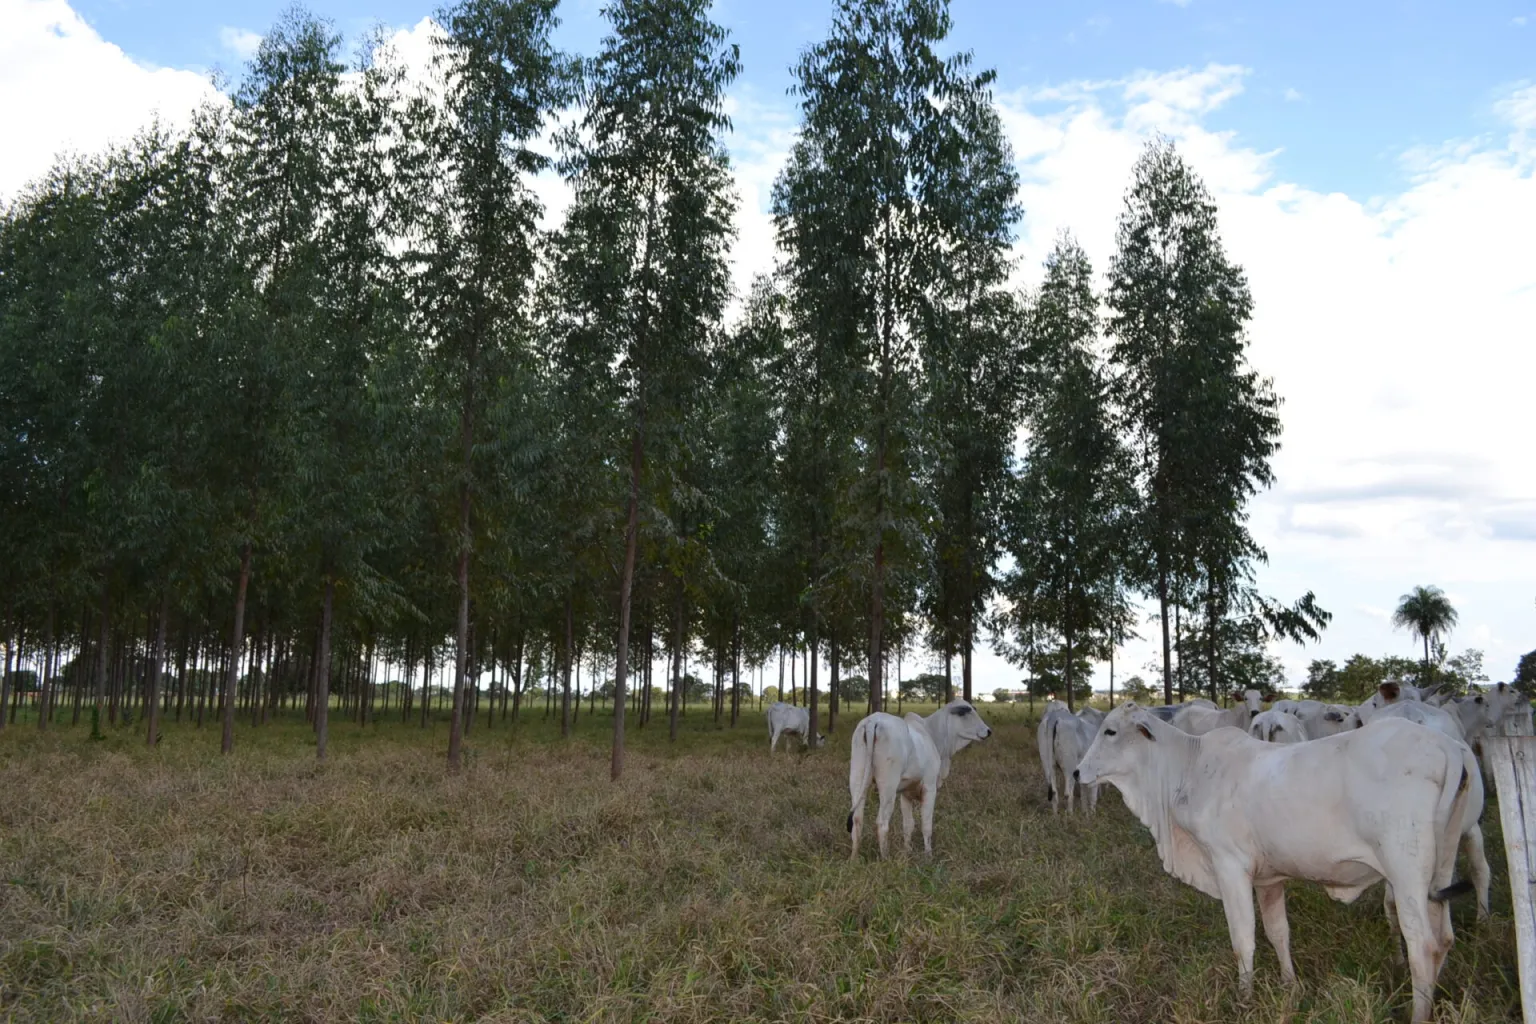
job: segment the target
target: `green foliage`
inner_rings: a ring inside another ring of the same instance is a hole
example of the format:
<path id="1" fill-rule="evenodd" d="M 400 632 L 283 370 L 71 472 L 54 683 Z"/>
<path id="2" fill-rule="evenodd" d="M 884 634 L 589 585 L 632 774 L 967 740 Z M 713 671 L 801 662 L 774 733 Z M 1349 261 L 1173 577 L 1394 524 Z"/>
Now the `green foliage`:
<path id="1" fill-rule="evenodd" d="M 903 699 L 907 701 L 937 703 L 943 701 L 945 696 L 945 678 L 942 674 L 932 673 L 924 673 L 901 681 L 901 691 Z M 864 691 L 867 697 L 868 684 L 865 680 Z"/>
<path id="2" fill-rule="evenodd" d="M 1529 694 L 1536 693 L 1536 650 L 1522 655 L 1517 663 L 1513 676 L 1512 683 L 1523 693 Z"/>

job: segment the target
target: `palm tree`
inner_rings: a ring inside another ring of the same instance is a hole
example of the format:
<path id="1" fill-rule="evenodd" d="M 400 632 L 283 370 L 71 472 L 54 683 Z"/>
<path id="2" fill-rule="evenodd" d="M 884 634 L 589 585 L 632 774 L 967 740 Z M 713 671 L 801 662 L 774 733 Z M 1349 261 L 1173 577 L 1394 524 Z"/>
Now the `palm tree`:
<path id="1" fill-rule="evenodd" d="M 1411 592 L 1402 596 L 1392 618 L 1394 627 L 1407 628 L 1424 640 L 1425 683 L 1429 680 L 1430 664 L 1430 643 L 1432 638 L 1438 638 L 1457 624 L 1458 617 L 1457 613 L 1442 590 L 1435 586 L 1415 586 Z"/>

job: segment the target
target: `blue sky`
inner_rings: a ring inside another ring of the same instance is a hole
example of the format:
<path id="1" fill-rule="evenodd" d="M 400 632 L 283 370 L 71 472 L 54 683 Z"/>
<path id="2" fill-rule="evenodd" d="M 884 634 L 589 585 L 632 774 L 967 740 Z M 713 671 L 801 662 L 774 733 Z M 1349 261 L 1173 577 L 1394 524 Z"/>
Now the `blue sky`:
<path id="1" fill-rule="evenodd" d="M 1499 92 L 1536 73 L 1536 0 L 1479 0 L 1475 2 L 1233 2 L 1226 0 L 1031 3 L 958 0 L 952 6 L 955 45 L 973 50 L 980 65 L 997 69 L 1002 89 L 1079 79 L 1113 79 L 1135 70 L 1236 63 L 1252 70 L 1243 95 L 1223 110 L 1213 126 L 1238 131 L 1259 150 L 1279 149 L 1276 171 L 1310 189 L 1375 195 L 1402 184 L 1398 157 L 1404 149 L 1488 131 L 1487 109 Z M 104 36 L 140 60 L 171 67 L 239 66 L 221 42 L 221 29 L 266 30 L 287 4 L 246 0 L 213 4 L 178 0 L 82 0 L 73 6 Z M 745 69 L 742 82 L 762 96 L 781 97 L 790 80 L 788 68 L 801 48 L 824 34 L 830 13 L 827 0 L 723 0 L 715 9 L 741 46 Z M 351 36 L 378 22 L 405 27 L 434 11 L 434 5 L 393 0 L 323 0 L 309 6 Z M 604 30 L 598 2 L 569 0 L 562 7 L 562 46 L 591 53 Z"/>
<path id="2" fill-rule="evenodd" d="M 1353 653 L 1414 655 L 1415 642 L 1388 622 L 1396 598 L 1418 583 L 1443 586 L 1462 614 L 1450 648 L 1482 648 L 1491 679 L 1508 679 L 1519 655 L 1536 647 L 1536 479 L 1529 383 L 1536 372 L 1536 72 L 1536 0 L 1471 3 L 1234 4 L 1221 0 L 1030 3 L 953 0 L 954 43 L 998 71 L 997 103 L 1019 165 L 1024 216 L 1016 248 L 1020 284 L 1028 287 L 1060 230 L 1073 230 L 1098 268 L 1106 266 L 1130 166 L 1151 134 L 1169 135 L 1215 195 L 1227 250 L 1246 268 L 1255 296 L 1250 359 L 1285 399 L 1275 486 L 1252 503 L 1252 531 L 1270 555 L 1258 578 L 1264 591 L 1288 601 L 1311 589 L 1336 618 L 1319 646 L 1276 648 L 1294 685 L 1313 656 L 1342 661 Z M 173 120 L 209 94 L 208 69 L 238 73 L 240 55 L 282 13 L 283 3 L 198 4 L 165 0 L 0 0 L 0 202 L 43 169 L 62 147 L 92 150 L 131 133 L 157 111 Z M 831 6 L 823 0 L 721 1 L 715 10 L 741 47 L 745 71 L 730 98 L 735 131 L 729 140 L 741 205 L 733 276 L 740 288 L 775 258 L 766 200 L 796 128 L 788 68 L 804 46 L 825 34 Z M 401 55 L 422 62 L 428 8 L 389 0 L 334 0 L 312 8 L 354 38 L 379 21 L 395 29 Z M 597 2 L 570 0 L 563 9 L 562 46 L 591 54 L 603 30 Z M 1119 670 L 1140 672 L 1156 656 L 1150 626 L 1119 655 Z M 981 688 L 1013 684 L 1019 673 L 987 653 L 976 664 Z M 537 183 L 551 221 L 561 216 L 566 190 L 553 178 Z"/>

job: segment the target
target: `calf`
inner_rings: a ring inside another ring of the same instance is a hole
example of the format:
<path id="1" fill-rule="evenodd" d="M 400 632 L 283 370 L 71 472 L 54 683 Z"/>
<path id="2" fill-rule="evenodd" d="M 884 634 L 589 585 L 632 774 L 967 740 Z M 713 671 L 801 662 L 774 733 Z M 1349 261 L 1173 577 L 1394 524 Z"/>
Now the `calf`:
<path id="1" fill-rule="evenodd" d="M 1110 713 L 1076 771 L 1082 784 L 1109 781 L 1121 790 L 1128 808 L 1151 830 L 1166 871 L 1223 903 L 1238 967 L 1241 995 L 1251 996 L 1254 952 L 1254 896 L 1256 892 L 1265 933 L 1277 953 L 1284 982 L 1295 984 L 1283 883 L 1292 878 L 1318 881 L 1333 898 L 1349 903 L 1379 879 L 1392 886 L 1400 929 L 1407 945 L 1413 989 L 1413 1022 L 1430 1021 L 1434 986 L 1454 939 L 1448 906 L 1457 845 L 1469 805 L 1482 805 L 1482 781 L 1469 748 L 1411 722 L 1387 719 L 1371 727 L 1299 745 L 1264 744 L 1235 729 L 1218 729 L 1204 736 L 1189 736 L 1130 703 Z"/>
<path id="2" fill-rule="evenodd" d="M 780 737 L 786 735 L 797 735 L 802 743 L 802 750 L 812 746 L 820 747 L 826 738 L 818 733 L 813 736 L 808 709 L 781 702 L 775 702 L 768 707 L 766 715 L 770 738 L 770 753 L 774 752 Z"/>
<path id="3" fill-rule="evenodd" d="M 1097 723 L 1091 723 L 1083 718 L 1057 711 L 1049 713 L 1041 722 L 1037 730 L 1037 743 L 1043 772 L 1047 782 L 1047 796 L 1054 813 L 1059 811 L 1061 791 L 1056 785 L 1056 775 L 1058 768 L 1065 783 L 1067 809 L 1070 814 L 1074 808 L 1074 798 L 1078 785 L 1071 776 L 1082 756 L 1091 744 L 1097 729 Z M 1086 787 L 1084 794 L 1089 812 L 1096 810 L 1098 786 Z"/>
<path id="4" fill-rule="evenodd" d="M 879 798 L 876 824 L 880 857 L 887 857 L 889 824 L 897 797 L 901 797 L 906 848 L 910 850 L 915 810 L 920 809 L 925 852 L 931 857 L 933 812 L 939 785 L 948 776 L 952 756 L 969 743 L 986 739 L 992 732 L 969 702 L 957 699 L 926 717 L 909 712 L 902 718 L 879 711 L 862 719 L 853 730 L 849 783 L 852 807 L 846 823 L 852 838 L 851 859 L 857 859 L 868 787 L 874 781 Z"/>

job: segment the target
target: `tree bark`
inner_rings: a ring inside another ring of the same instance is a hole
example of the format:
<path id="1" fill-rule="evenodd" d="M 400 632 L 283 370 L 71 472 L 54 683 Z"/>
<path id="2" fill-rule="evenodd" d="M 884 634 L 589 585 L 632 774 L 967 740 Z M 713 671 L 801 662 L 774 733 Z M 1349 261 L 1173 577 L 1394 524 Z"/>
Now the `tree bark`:
<path id="1" fill-rule="evenodd" d="M 674 650 L 675 668 L 674 675 L 673 698 L 671 703 L 669 725 L 669 741 L 676 741 L 678 734 L 681 706 L 686 695 L 683 674 L 683 649 L 685 645 L 684 626 L 686 611 L 686 597 L 683 581 L 679 577 L 675 609 Z"/>
<path id="2" fill-rule="evenodd" d="M 326 760 L 328 744 L 328 715 L 330 688 L 330 675 L 334 590 L 334 579 L 327 574 L 323 590 L 321 616 L 317 658 L 314 711 L 317 760 Z"/>
<path id="3" fill-rule="evenodd" d="M 839 709 L 840 695 L 840 678 L 839 651 L 836 631 L 832 630 L 829 634 L 829 698 L 827 728 L 827 735 L 832 735 L 835 730 L 837 713 Z"/>
<path id="4" fill-rule="evenodd" d="M 108 667 L 110 608 L 110 597 L 108 583 L 103 581 L 98 616 L 98 635 L 94 677 L 93 704 L 99 721 L 106 695 Z"/>
<path id="5" fill-rule="evenodd" d="M 808 718 L 813 734 L 819 725 L 819 693 L 818 684 L 819 662 L 819 636 L 813 629 L 808 646 L 808 702 L 809 714 Z M 806 738 L 808 742 L 814 743 L 814 735 Z"/>
<path id="6" fill-rule="evenodd" d="M 146 738 L 147 745 L 153 747 L 158 743 L 159 737 L 161 679 L 165 652 L 166 632 L 166 622 L 168 615 L 168 591 L 162 590 L 161 599 L 151 664 L 149 668 L 149 680 L 147 706 L 147 716 L 148 720 Z"/>
<path id="7" fill-rule="evenodd" d="M 568 591 L 565 603 L 564 653 L 561 720 L 561 737 L 568 738 L 571 730 L 571 687 L 574 653 L 573 597 Z"/>
<path id="8" fill-rule="evenodd" d="M 252 544 L 248 539 L 242 547 L 240 572 L 237 585 L 231 653 L 225 687 L 221 744 L 221 753 L 228 755 L 232 751 L 234 742 L 235 697 L 238 678 L 239 655 L 244 641 L 244 622 L 252 552 Z"/>
<path id="9" fill-rule="evenodd" d="M 631 623 L 633 588 L 638 546 L 640 483 L 643 470 L 644 444 L 644 416 L 643 410 L 631 440 L 630 484 L 626 525 L 625 558 L 621 576 L 619 619 L 615 672 L 615 708 L 610 768 L 610 781 L 619 780 L 624 767 L 625 700 L 629 657 L 629 636 Z"/>
<path id="10" fill-rule="evenodd" d="M 1160 611 L 1161 632 L 1163 663 L 1164 704 L 1173 704 L 1172 656 L 1169 631 L 1168 596 L 1169 583 L 1164 554 L 1158 553 L 1158 592 Z"/>

